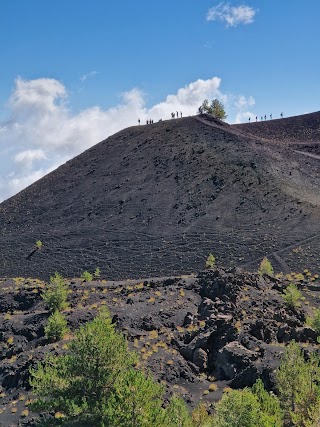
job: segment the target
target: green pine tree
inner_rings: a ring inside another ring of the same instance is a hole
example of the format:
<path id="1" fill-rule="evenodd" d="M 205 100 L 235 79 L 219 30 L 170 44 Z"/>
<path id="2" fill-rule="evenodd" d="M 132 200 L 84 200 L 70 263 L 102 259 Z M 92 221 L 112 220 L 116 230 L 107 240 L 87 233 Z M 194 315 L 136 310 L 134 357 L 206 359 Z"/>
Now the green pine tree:
<path id="1" fill-rule="evenodd" d="M 122 334 L 116 331 L 108 311 L 103 309 L 94 320 L 81 327 L 76 333 L 75 339 L 70 342 L 68 354 L 61 356 L 49 356 L 35 369 L 30 369 L 30 383 L 33 389 L 33 393 L 38 397 L 32 405 L 33 410 L 46 412 L 53 411 L 62 412 L 65 416 L 64 420 L 78 420 L 79 425 L 86 420 L 89 424 L 102 427 L 108 399 L 114 389 L 114 385 L 121 375 L 135 363 L 136 357 L 133 352 L 129 352 L 126 340 Z"/>
<path id="2" fill-rule="evenodd" d="M 320 361 L 319 356 L 312 353 L 309 360 L 305 360 L 303 353 L 298 343 L 291 342 L 286 349 L 281 361 L 281 363 L 276 373 L 276 378 L 280 401 L 285 411 L 287 417 L 294 426 L 309 427 L 317 426 L 316 422 L 319 418 L 320 410 L 320 389 L 319 385 L 320 371 L 319 365 Z"/>
<path id="3" fill-rule="evenodd" d="M 105 419 L 105 424 L 109 427 L 161 427 L 165 425 L 165 410 L 162 408 L 163 400 L 164 387 L 154 381 L 152 377 L 134 369 L 128 369 L 116 384 L 114 390 L 108 400 Z"/>
<path id="4" fill-rule="evenodd" d="M 52 276 L 50 278 L 50 282 L 46 285 L 42 294 L 42 297 L 49 307 L 49 308 L 53 313 L 57 310 L 61 310 L 65 309 L 68 305 L 67 300 L 68 292 L 68 288 L 62 276 L 57 272 Z"/>

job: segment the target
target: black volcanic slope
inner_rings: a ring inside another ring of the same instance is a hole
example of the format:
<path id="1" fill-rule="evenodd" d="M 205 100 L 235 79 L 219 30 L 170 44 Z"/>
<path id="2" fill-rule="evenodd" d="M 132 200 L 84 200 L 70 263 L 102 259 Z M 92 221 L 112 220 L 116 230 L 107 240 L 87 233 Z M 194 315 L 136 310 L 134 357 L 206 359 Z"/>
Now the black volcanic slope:
<path id="1" fill-rule="evenodd" d="M 10 199 L 0 204 L 0 271 L 3 276 L 36 276 L 45 278 L 56 270 L 67 276 L 78 275 L 86 269 L 92 270 L 99 265 L 103 275 L 111 279 L 164 276 L 192 272 L 201 268 L 209 252 L 214 253 L 218 260 L 229 266 L 240 265 L 255 269 L 263 256 L 268 256 L 276 268 L 283 271 L 318 267 L 320 263 L 320 139 L 319 134 L 320 112 L 294 118 L 251 124 L 230 126 L 204 116 L 160 122 L 153 125 L 128 128 L 99 143 Z M 35 242 L 40 239 L 44 248 L 33 253 Z"/>

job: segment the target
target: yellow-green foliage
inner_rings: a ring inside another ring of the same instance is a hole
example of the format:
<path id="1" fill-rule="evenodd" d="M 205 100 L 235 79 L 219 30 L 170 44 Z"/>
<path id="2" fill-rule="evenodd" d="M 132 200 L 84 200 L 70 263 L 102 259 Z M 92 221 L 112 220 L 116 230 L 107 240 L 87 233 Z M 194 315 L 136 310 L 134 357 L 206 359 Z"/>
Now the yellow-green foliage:
<path id="1" fill-rule="evenodd" d="M 47 325 L 44 330 L 45 330 L 45 335 L 48 340 L 53 341 L 57 341 L 62 339 L 64 335 L 68 332 L 67 323 L 67 322 L 64 316 L 57 310 L 49 317 Z"/>
<path id="2" fill-rule="evenodd" d="M 37 240 L 36 243 L 36 247 L 39 249 L 41 249 L 43 245 L 43 244 L 41 240 Z"/>
<path id="3" fill-rule="evenodd" d="M 82 279 L 86 281 L 92 281 L 93 279 L 93 275 L 88 271 L 84 271 L 81 276 Z"/>
<path id="4" fill-rule="evenodd" d="M 207 258 L 206 260 L 205 267 L 208 269 L 213 268 L 215 265 L 215 258 L 213 254 L 211 253 L 210 253 Z"/>
<path id="5" fill-rule="evenodd" d="M 274 271 L 272 266 L 269 260 L 265 257 L 264 257 L 260 264 L 258 271 L 258 274 L 262 276 L 265 275 L 273 275 Z"/>
<path id="6" fill-rule="evenodd" d="M 68 306 L 67 300 L 68 292 L 68 288 L 62 276 L 56 271 L 55 275 L 50 277 L 50 283 L 46 285 L 42 293 L 42 297 L 49 307 L 49 309 L 53 312 L 57 310 L 62 310 Z"/>
<path id="7" fill-rule="evenodd" d="M 284 291 L 283 296 L 283 298 L 287 306 L 291 308 L 297 308 L 301 306 L 301 301 L 302 295 L 300 291 L 298 289 L 296 285 L 291 283 Z"/>

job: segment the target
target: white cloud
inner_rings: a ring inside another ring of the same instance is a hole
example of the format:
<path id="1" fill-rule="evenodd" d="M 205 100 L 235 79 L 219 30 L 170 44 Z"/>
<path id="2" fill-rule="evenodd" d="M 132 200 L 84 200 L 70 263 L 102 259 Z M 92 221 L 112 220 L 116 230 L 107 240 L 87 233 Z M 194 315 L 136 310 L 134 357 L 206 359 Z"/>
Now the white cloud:
<path id="1" fill-rule="evenodd" d="M 233 104 L 234 108 L 236 111 L 235 119 L 235 123 L 239 123 L 248 122 L 250 117 L 251 122 L 255 120 L 255 114 L 252 112 L 248 110 L 255 105 L 255 99 L 251 96 L 250 95 L 247 99 L 245 96 L 235 96 L 237 97 L 233 97 Z"/>
<path id="2" fill-rule="evenodd" d="M 33 150 L 27 150 L 17 153 L 14 157 L 14 161 L 23 165 L 24 165 L 29 168 L 31 167 L 34 161 L 46 159 L 46 155 L 42 149 L 35 149 Z"/>
<path id="3" fill-rule="evenodd" d="M 249 24 L 253 22 L 257 10 L 256 10 L 249 6 L 243 5 L 236 7 L 232 6 L 228 3 L 222 2 L 216 6 L 209 9 L 206 16 L 207 21 L 221 21 L 225 23 L 227 27 L 235 27 L 241 24 Z"/>
<path id="4" fill-rule="evenodd" d="M 230 119 L 230 112 L 245 114 L 245 110 L 255 103 L 253 98 L 237 97 L 222 93 L 220 89 L 221 79 L 217 77 L 206 80 L 199 79 L 178 90 L 176 94 L 168 95 L 164 101 L 147 108 L 145 102 L 145 94 L 136 88 L 122 94 L 121 102 L 114 107 L 104 110 L 97 106 L 83 110 L 79 113 L 73 115 L 68 108 L 68 92 L 64 85 L 57 80 L 44 78 L 33 80 L 17 79 L 13 93 L 9 101 L 9 116 L 6 121 L 0 123 L 0 202 L 6 198 L 14 194 L 51 171 L 74 156 L 125 127 L 137 125 L 138 117 L 143 125 L 149 118 L 155 121 L 169 119 L 173 111 L 183 112 L 183 116 L 194 115 L 202 102 L 206 98 L 210 99 L 217 98 L 224 103 Z"/>
<path id="5" fill-rule="evenodd" d="M 83 82 L 87 80 L 89 78 L 93 77 L 98 74 L 100 73 L 98 71 L 94 71 L 94 70 L 89 72 L 88 73 L 81 76 L 80 78 L 81 82 Z"/>

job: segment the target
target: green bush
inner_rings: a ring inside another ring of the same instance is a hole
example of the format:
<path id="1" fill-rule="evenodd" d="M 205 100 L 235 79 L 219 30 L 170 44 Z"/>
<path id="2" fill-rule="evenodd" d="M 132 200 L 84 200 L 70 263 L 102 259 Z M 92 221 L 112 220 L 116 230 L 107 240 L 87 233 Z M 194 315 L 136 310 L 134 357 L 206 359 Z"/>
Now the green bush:
<path id="1" fill-rule="evenodd" d="M 270 422 L 270 426 L 275 427 L 283 427 L 283 414 L 278 397 L 273 394 L 268 393 L 265 389 L 262 380 L 258 379 L 252 388 L 252 392 L 257 398 L 259 402 L 261 410 L 263 414 L 262 418 L 266 418 L 266 426 Z"/>
<path id="2" fill-rule="evenodd" d="M 311 327 L 316 331 L 319 336 L 320 334 L 320 309 L 316 309 L 315 312 L 314 316 L 310 323 Z"/>
<path id="3" fill-rule="evenodd" d="M 269 260 L 265 257 L 264 257 L 260 264 L 258 271 L 258 274 L 262 276 L 265 275 L 271 275 L 271 277 L 274 273 L 274 271 L 272 265 Z"/>
<path id="4" fill-rule="evenodd" d="M 110 315 L 107 310 L 102 310 L 94 320 L 82 326 L 76 333 L 75 339 L 70 342 L 68 353 L 62 356 L 49 356 L 34 370 L 30 369 L 30 383 L 33 389 L 33 393 L 38 397 L 33 404 L 33 410 L 41 412 L 59 411 L 65 414 L 65 419 L 78 419 L 79 423 L 85 420 L 95 426 L 102 426 L 107 413 L 107 402 L 121 374 L 125 372 L 134 365 L 136 358 L 135 354 L 129 352 L 127 342 L 123 335 L 116 331 Z"/>
<path id="5" fill-rule="evenodd" d="M 104 308 L 94 320 L 82 326 L 75 334 L 75 339 L 70 342 L 67 353 L 59 356 L 48 355 L 44 362 L 40 363 L 36 369 L 30 369 L 30 383 L 32 387 L 32 391 L 36 398 L 30 406 L 33 411 L 43 413 L 46 419 L 47 426 L 55 425 L 56 420 L 50 419 L 49 413 L 60 412 L 64 414 L 62 424 L 67 426 L 70 420 L 74 426 L 115 427 L 177 427 L 191 427 L 191 418 L 188 410 L 182 399 L 173 398 L 167 409 L 164 409 L 164 387 L 153 380 L 153 378 L 134 368 L 137 360 L 136 354 L 129 351 L 126 339 L 120 332 L 116 331 L 108 311 Z"/>
<path id="6" fill-rule="evenodd" d="M 163 401 L 164 387 L 154 381 L 152 377 L 136 370 L 131 368 L 124 373 L 120 380 L 116 382 L 115 387 L 108 400 L 105 420 L 105 424 L 109 427 L 159 427 L 168 426 L 165 420 L 166 413 L 162 407 Z"/>
<path id="7" fill-rule="evenodd" d="M 283 298 L 285 303 L 288 307 L 296 309 L 297 308 L 301 306 L 301 301 L 302 295 L 295 284 L 291 284 L 284 290 L 283 294 Z"/>
<path id="8" fill-rule="evenodd" d="M 204 100 L 200 108 L 199 107 L 199 112 L 204 113 L 210 114 L 217 118 L 221 120 L 225 120 L 227 117 L 223 104 L 217 99 L 213 99 L 210 105 L 209 106 L 209 102 L 206 98 L 206 100 Z"/>
<path id="9" fill-rule="evenodd" d="M 49 307 L 49 308 L 53 313 L 57 310 L 61 310 L 65 309 L 68 305 L 67 300 L 68 292 L 68 288 L 62 276 L 56 271 L 55 275 L 50 277 L 50 283 L 46 285 L 44 290 L 42 294 L 42 297 Z"/>
<path id="10" fill-rule="evenodd" d="M 214 420 L 212 416 L 208 414 L 207 406 L 202 402 L 200 402 L 197 407 L 193 410 L 192 415 L 193 427 L 213 427 L 213 422 Z"/>
<path id="11" fill-rule="evenodd" d="M 210 269 L 214 267 L 215 265 L 215 259 L 214 255 L 210 253 L 207 258 L 206 260 L 205 267 L 208 269 Z"/>
<path id="12" fill-rule="evenodd" d="M 308 360 L 305 360 L 303 352 L 297 343 L 291 342 L 286 349 L 282 358 L 280 366 L 276 372 L 276 381 L 279 394 L 279 398 L 286 415 L 286 418 L 290 421 L 290 425 L 305 427 L 318 427 L 320 422 L 320 387 L 319 385 L 320 371 L 319 365 L 320 361 L 319 356 L 315 354 L 311 354 Z"/>
<path id="13" fill-rule="evenodd" d="M 174 395 L 171 399 L 166 411 L 166 417 L 165 422 L 162 426 L 171 427 L 193 427 L 192 419 L 188 409 L 184 401 L 181 397 Z"/>
<path id="14" fill-rule="evenodd" d="M 93 275 L 88 271 L 84 271 L 81 276 L 82 279 L 86 281 L 92 281 L 93 279 Z"/>
<path id="15" fill-rule="evenodd" d="M 58 311 L 56 311 L 49 317 L 47 325 L 44 330 L 45 330 L 45 337 L 51 341 L 58 341 L 62 339 L 64 335 L 68 332 L 67 323 L 67 322 L 63 314 L 62 314 Z"/>
<path id="16" fill-rule="evenodd" d="M 215 411 L 213 427 L 272 427 L 271 423 L 267 424 L 267 416 L 262 413 L 258 399 L 249 388 L 241 390 L 233 390 L 227 393 L 224 393 L 220 401 L 215 406 Z"/>
<path id="17" fill-rule="evenodd" d="M 101 272 L 99 267 L 96 267 L 96 268 L 93 274 L 94 278 L 96 279 L 100 278 L 100 274 Z"/>

